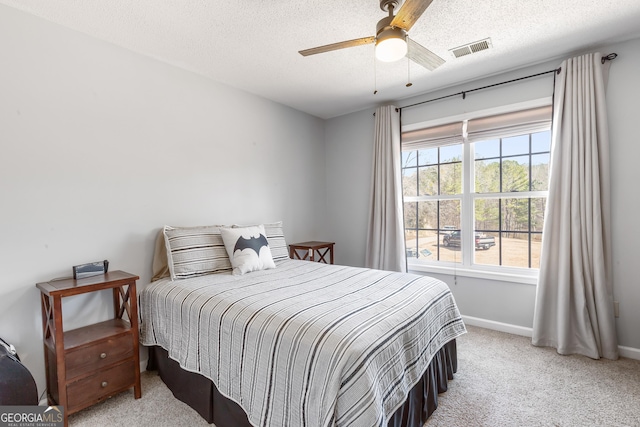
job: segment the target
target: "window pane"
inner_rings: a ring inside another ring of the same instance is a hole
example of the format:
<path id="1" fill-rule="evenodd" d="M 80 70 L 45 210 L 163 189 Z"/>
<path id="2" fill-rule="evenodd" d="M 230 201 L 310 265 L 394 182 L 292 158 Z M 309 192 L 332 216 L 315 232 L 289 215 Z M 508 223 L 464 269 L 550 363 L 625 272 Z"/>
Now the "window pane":
<path id="1" fill-rule="evenodd" d="M 492 193 L 500 191 L 500 161 L 497 159 L 493 160 L 479 160 L 475 162 L 475 193 Z"/>
<path id="2" fill-rule="evenodd" d="M 499 220 L 499 199 L 477 199 L 475 202 L 475 229 L 484 231 L 499 230 L 500 221 Z"/>
<path id="3" fill-rule="evenodd" d="M 543 230 L 544 217 L 547 199 L 545 198 L 531 198 L 531 231 L 542 232 Z"/>
<path id="4" fill-rule="evenodd" d="M 529 156 L 521 156 L 513 158 L 504 159 L 502 163 L 502 192 L 508 192 L 529 191 Z"/>
<path id="5" fill-rule="evenodd" d="M 440 165 L 440 194 L 445 195 L 462 194 L 462 163 L 451 163 L 449 164 Z"/>
<path id="6" fill-rule="evenodd" d="M 452 232 L 440 233 L 440 240 L 441 244 L 440 249 L 440 261 L 457 262 L 462 262 L 462 257 L 461 244 L 462 240 L 460 231 L 454 231 Z"/>
<path id="7" fill-rule="evenodd" d="M 506 199 L 502 199 L 502 231 L 523 231 L 528 232 L 529 222 L 529 199 L 517 199 L 510 198 Z"/>
<path id="8" fill-rule="evenodd" d="M 407 258 L 417 258 L 417 232 L 414 230 L 405 230 L 405 236 L 406 254 Z"/>
<path id="9" fill-rule="evenodd" d="M 418 151 L 418 159 L 419 165 L 432 165 L 438 163 L 438 148 L 431 148 L 427 149 L 423 149 Z"/>
<path id="10" fill-rule="evenodd" d="M 426 201 L 424 202 L 418 202 L 418 228 L 425 229 L 430 229 L 437 230 L 437 201 Z"/>
<path id="11" fill-rule="evenodd" d="M 443 231 L 439 232 L 440 252 L 440 260 L 451 262 L 462 262 L 461 241 L 461 234 L 460 230 L 461 218 L 461 200 L 444 200 L 440 202 L 440 226 Z"/>
<path id="12" fill-rule="evenodd" d="M 541 243 L 542 237 L 542 233 L 535 233 L 531 235 L 531 254 L 532 258 L 531 263 L 531 268 L 540 268 L 540 257 L 542 245 Z"/>
<path id="13" fill-rule="evenodd" d="M 403 151 L 402 154 L 402 168 L 406 167 L 417 166 L 417 151 L 413 150 L 414 151 Z"/>
<path id="14" fill-rule="evenodd" d="M 486 241 L 493 242 L 494 246 L 489 245 L 488 249 L 484 249 L 484 246 L 478 244 L 474 244 L 474 262 L 478 264 L 489 265 L 500 265 L 500 244 L 499 233 L 492 233 L 474 232 L 474 238 L 479 239 L 479 243 L 482 243 Z"/>
<path id="15" fill-rule="evenodd" d="M 460 211 L 461 204 L 460 200 L 442 200 L 440 203 L 440 226 L 452 226 L 456 229 L 460 229 L 460 219 L 461 209 Z"/>
<path id="16" fill-rule="evenodd" d="M 462 144 L 455 144 L 457 145 L 452 145 L 440 147 L 440 163 L 445 163 L 457 161 L 458 162 L 462 161 Z"/>
<path id="17" fill-rule="evenodd" d="M 502 233 L 502 266 L 529 268 L 529 248 L 528 233 Z"/>
<path id="18" fill-rule="evenodd" d="M 428 166 L 426 167 L 419 167 L 419 195 L 438 195 L 438 166 Z"/>
<path id="19" fill-rule="evenodd" d="M 550 130 L 546 131 L 532 134 L 532 152 L 550 152 L 551 136 Z"/>
<path id="20" fill-rule="evenodd" d="M 413 229 L 417 228 L 417 207 L 418 203 L 414 202 L 404 202 L 404 223 L 405 229 Z"/>
<path id="21" fill-rule="evenodd" d="M 548 191 L 549 169 L 549 154 L 539 154 L 537 155 L 531 155 L 531 179 L 532 191 Z"/>
<path id="22" fill-rule="evenodd" d="M 474 143 L 475 159 L 480 159 L 495 158 L 500 156 L 500 149 L 499 140 L 488 140 L 486 141 L 481 141 Z"/>
<path id="23" fill-rule="evenodd" d="M 402 169 L 402 176 L 403 194 L 406 196 L 417 196 L 417 168 L 408 168 L 406 169 Z"/>
<path id="24" fill-rule="evenodd" d="M 437 260 L 437 242 L 438 235 L 436 231 L 426 230 L 420 230 L 418 233 L 417 256 L 420 260 L 427 261 Z"/>
<path id="25" fill-rule="evenodd" d="M 525 134 L 527 135 L 523 135 L 512 137 L 502 139 L 502 156 L 508 156 L 529 153 L 529 134 Z"/>

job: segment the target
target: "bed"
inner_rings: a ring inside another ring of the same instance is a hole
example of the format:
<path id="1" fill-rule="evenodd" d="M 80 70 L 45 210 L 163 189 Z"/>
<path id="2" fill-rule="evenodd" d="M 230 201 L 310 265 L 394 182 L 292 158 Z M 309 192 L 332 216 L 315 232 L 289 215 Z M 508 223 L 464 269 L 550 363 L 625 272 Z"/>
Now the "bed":
<path id="1" fill-rule="evenodd" d="M 228 271 L 180 278 L 164 277 L 146 286 L 140 294 L 141 322 L 141 342 L 150 348 L 150 369 L 157 369 L 176 397 L 186 402 L 217 427 L 270 426 L 410 426 L 421 426 L 437 404 L 437 394 L 445 390 L 457 367 L 455 339 L 466 331 L 450 289 L 442 282 L 430 277 L 294 260 L 274 250 L 274 267 L 237 276 Z M 279 247 L 273 237 L 268 244 Z"/>

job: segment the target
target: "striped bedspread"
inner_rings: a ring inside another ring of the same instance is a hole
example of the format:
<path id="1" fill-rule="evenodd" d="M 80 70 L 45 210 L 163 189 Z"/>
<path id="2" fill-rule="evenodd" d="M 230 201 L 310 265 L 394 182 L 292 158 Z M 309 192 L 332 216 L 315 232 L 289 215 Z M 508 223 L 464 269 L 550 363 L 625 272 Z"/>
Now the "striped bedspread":
<path id="1" fill-rule="evenodd" d="M 277 263 L 277 269 L 254 272 L 241 276 L 216 274 L 174 281 L 164 279 L 151 283 L 141 293 L 141 335 L 144 346 L 160 345 L 186 370 L 200 373 L 213 381 L 221 393 L 238 403 L 246 412 L 251 423 L 256 426 L 322 427 L 327 426 L 386 426 L 388 417 L 402 404 L 411 388 L 418 382 L 435 353 L 447 342 L 465 333 L 465 328 L 449 288 L 443 282 L 429 277 L 293 260 L 284 260 Z"/>

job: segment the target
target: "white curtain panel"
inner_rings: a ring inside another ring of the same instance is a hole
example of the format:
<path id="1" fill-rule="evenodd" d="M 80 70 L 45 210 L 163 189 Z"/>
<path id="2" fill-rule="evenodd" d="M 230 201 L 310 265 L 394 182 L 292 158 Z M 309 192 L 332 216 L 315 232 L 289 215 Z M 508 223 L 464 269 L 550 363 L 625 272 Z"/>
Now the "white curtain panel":
<path id="1" fill-rule="evenodd" d="M 544 227 L 539 280 L 537 290 L 532 341 L 534 345 L 555 347 L 560 354 L 580 354 L 596 359 L 601 358 L 618 359 L 618 350 L 613 305 L 610 218 L 610 169 L 608 132 L 603 71 L 600 53 L 594 53 L 566 60 L 561 64 L 561 73 L 557 76 L 554 91 L 554 105 L 549 193 Z"/>
<path id="2" fill-rule="evenodd" d="M 376 109 L 375 118 L 375 132 L 370 212 L 368 227 L 365 266 L 371 268 L 393 271 L 406 272 L 406 263 L 404 233 L 401 170 L 401 137 L 399 108 L 392 106 L 384 106 Z"/>

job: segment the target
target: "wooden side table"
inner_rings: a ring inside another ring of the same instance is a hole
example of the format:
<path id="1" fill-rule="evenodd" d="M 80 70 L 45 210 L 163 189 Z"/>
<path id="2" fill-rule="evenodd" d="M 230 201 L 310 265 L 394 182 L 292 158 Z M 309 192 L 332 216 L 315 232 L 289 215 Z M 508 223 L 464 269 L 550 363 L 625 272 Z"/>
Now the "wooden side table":
<path id="1" fill-rule="evenodd" d="M 309 241 L 289 245 L 289 252 L 290 258 L 294 259 L 307 260 L 327 263 L 328 264 L 334 264 L 334 242 Z M 325 257 L 329 254 L 329 260 Z M 305 254 L 301 256 L 301 251 Z M 316 253 L 318 257 L 316 258 Z"/>
<path id="2" fill-rule="evenodd" d="M 48 398 L 49 405 L 61 405 L 64 409 L 64 424 L 67 425 L 67 417 L 72 414 L 118 393 L 133 387 L 136 400 L 141 397 L 139 350 L 138 315 L 136 289 L 136 281 L 140 277 L 121 271 L 116 271 L 81 279 L 65 279 L 40 283 L 36 285 L 41 292 L 41 300 L 44 350 Z M 63 331 L 62 298 L 111 288 L 113 295 L 114 318 L 106 321 L 67 331 Z"/>

